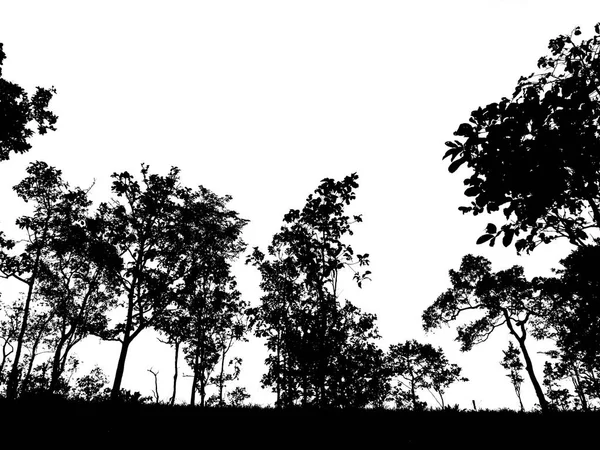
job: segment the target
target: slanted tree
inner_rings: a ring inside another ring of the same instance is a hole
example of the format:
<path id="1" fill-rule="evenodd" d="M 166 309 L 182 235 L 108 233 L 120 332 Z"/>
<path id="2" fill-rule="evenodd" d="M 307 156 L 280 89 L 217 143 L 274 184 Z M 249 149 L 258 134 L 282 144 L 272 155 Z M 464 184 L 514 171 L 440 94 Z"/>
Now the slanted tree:
<path id="1" fill-rule="evenodd" d="M 427 390 L 442 409 L 445 407 L 444 394 L 447 388 L 456 381 L 469 381 L 460 375 L 462 370 L 458 365 L 449 363 L 441 348 L 436 348 L 429 344 L 423 344 L 415 340 L 409 340 L 401 344 L 392 344 L 386 356 L 386 362 L 392 378 L 395 382 L 390 391 L 390 397 L 395 403 L 397 408 L 409 408 L 413 410 L 420 410 L 425 408 L 427 404 L 419 399 L 417 391 L 423 389 Z"/>
<path id="2" fill-rule="evenodd" d="M 31 127 L 33 124 L 37 125 L 37 133 L 42 135 L 51 130 L 55 130 L 57 116 L 48 109 L 49 103 L 56 91 L 54 87 L 49 89 L 38 87 L 32 97 L 19 85 L 4 79 L 2 71 L 2 66 L 6 55 L 3 49 L 4 44 L 0 43 L 0 161 L 8 160 L 12 153 L 24 153 L 30 150 L 31 146 L 28 142 L 35 132 Z"/>
<path id="3" fill-rule="evenodd" d="M 582 40 L 579 26 L 568 35 L 561 35 L 549 42 L 550 55 L 538 59 L 538 72 L 520 79 L 512 96 L 473 111 L 468 122 L 460 125 L 455 133 L 460 138 L 446 143 L 448 149 L 443 158 L 450 158 L 449 172 L 454 172 L 463 164 L 473 172 L 464 181 L 466 186 L 465 195 L 473 198 L 470 206 L 460 207 L 461 212 L 476 215 L 484 212 L 493 213 L 502 209 L 504 223 L 499 228 L 490 223 L 477 242 L 493 244 L 501 235 L 504 246 L 510 245 L 516 235 L 515 246 L 518 251 L 530 251 L 540 244 L 564 237 L 573 245 L 582 246 L 600 231 L 600 162 L 598 126 L 600 115 L 600 24 L 597 24 L 594 37 Z"/>
<path id="4" fill-rule="evenodd" d="M 503 358 L 500 363 L 503 368 L 508 372 L 507 376 L 510 380 L 519 402 L 521 412 L 523 412 L 524 408 L 521 395 L 521 385 L 524 380 L 521 373 L 523 366 L 519 356 L 520 354 L 519 350 L 515 347 L 512 341 L 510 341 L 507 350 L 503 350 Z"/>
<path id="5" fill-rule="evenodd" d="M 535 391 L 542 411 L 548 411 L 548 404 L 534 371 L 532 360 L 526 345 L 526 339 L 528 335 L 527 322 L 539 320 L 539 299 L 531 282 L 526 279 L 521 266 L 515 266 L 495 273 L 491 271 L 491 264 L 485 257 L 469 255 L 463 257 L 459 271 L 449 270 L 452 287 L 439 296 L 435 302 L 425 310 L 422 316 L 424 329 L 428 331 L 453 322 L 460 316 L 473 312 L 483 314 L 478 318 L 458 327 L 456 340 L 460 342 L 462 351 L 468 351 L 475 345 L 486 341 L 496 329 L 506 326 L 511 334 L 517 341 L 525 362 L 525 367 Z"/>

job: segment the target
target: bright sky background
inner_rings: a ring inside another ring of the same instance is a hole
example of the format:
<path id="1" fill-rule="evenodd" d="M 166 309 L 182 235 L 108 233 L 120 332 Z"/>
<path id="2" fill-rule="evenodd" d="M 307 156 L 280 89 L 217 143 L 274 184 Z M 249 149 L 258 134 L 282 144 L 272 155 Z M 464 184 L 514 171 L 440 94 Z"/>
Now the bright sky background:
<path id="1" fill-rule="evenodd" d="M 414 338 L 442 346 L 450 360 L 459 364 L 470 381 L 449 389 L 446 403 L 469 407 L 474 399 L 480 408 L 518 407 L 517 398 L 499 363 L 508 338 L 504 330 L 469 353 L 460 354 L 453 327 L 426 336 L 421 327 L 421 312 L 449 286 L 448 270 L 459 266 L 463 254 L 482 254 L 491 260 L 495 271 L 520 263 L 528 276 L 546 275 L 570 249 L 563 243 L 555 243 L 518 258 L 513 248 L 475 246 L 475 241 L 490 218 L 463 216 L 456 208 L 467 203 L 462 182 L 468 172 L 447 173 L 444 143 L 475 108 L 511 95 L 519 77 L 535 71 L 538 58 L 548 53 L 547 41 L 580 25 L 586 38 L 600 19 L 600 2 L 591 0 L 353 1 L 247 1 L 0 1 L 0 6 L 0 38 L 5 50 L 4 77 L 32 91 L 38 85 L 58 89 L 50 108 L 59 116 L 58 131 L 33 139 L 33 150 L 0 164 L 0 228 L 12 232 L 15 217 L 27 210 L 10 189 L 23 178 L 29 161 L 43 160 L 63 170 L 64 178 L 73 185 L 88 186 L 96 179 L 93 195 L 99 201 L 110 199 L 110 174 L 125 170 L 138 173 L 142 161 L 163 175 L 171 165 L 180 167 L 185 185 L 202 185 L 221 195 L 232 194 L 231 207 L 251 222 L 243 232 L 247 244 L 265 249 L 289 208 L 300 208 L 323 177 L 339 178 L 357 171 L 360 185 L 352 212 L 364 214 L 351 241 L 355 251 L 371 254 L 372 281 L 361 289 L 349 287 L 342 295 L 365 310 L 377 314 L 382 347 Z M 159 391 L 163 400 L 171 396 L 172 352 L 149 332 L 134 341 L 127 362 L 123 387 L 150 395 L 154 380 L 146 369 L 159 370 Z M 260 340 L 236 348 L 244 359 L 241 384 L 247 387 L 254 403 L 271 403 L 274 397 L 258 385 L 266 352 Z M 112 380 L 119 346 L 90 339 L 74 349 L 88 369 L 99 362 Z M 242 294 L 254 304 L 260 297 L 258 272 L 239 263 L 235 267 Z M 536 400 L 527 378 L 523 385 L 524 405 L 530 409 Z M 189 378 L 180 378 L 179 399 L 189 401 Z M 542 355 L 534 355 L 540 381 Z M 179 369 L 190 373 L 181 357 Z"/>

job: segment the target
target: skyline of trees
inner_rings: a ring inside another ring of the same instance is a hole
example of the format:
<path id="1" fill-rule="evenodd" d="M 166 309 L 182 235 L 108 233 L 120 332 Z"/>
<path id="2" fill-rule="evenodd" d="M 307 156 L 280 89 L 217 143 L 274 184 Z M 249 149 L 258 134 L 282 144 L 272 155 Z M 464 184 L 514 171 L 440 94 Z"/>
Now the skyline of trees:
<path id="1" fill-rule="evenodd" d="M 142 401 L 141 395 L 121 389 L 131 343 L 145 330 L 155 330 L 174 351 L 173 389 L 168 403 L 175 404 L 180 351 L 193 374 L 189 404 L 209 405 L 242 404 L 247 397 L 244 387 L 227 388 L 242 372 L 242 358 L 228 356 L 232 346 L 252 335 L 265 339 L 268 351 L 262 383 L 276 394 L 276 407 L 394 407 L 416 410 L 426 408 L 416 391 L 428 390 L 439 407 L 445 409 L 444 393 L 451 384 L 468 381 L 439 348 L 412 339 L 380 349 L 376 315 L 362 311 L 340 294 L 342 283 L 355 283 L 359 288 L 370 279 L 369 253 L 356 253 L 348 242 L 363 216 L 345 212 L 356 197 L 358 175 L 353 173 L 338 181 L 325 177 L 300 209 L 290 209 L 265 252 L 256 247 L 248 254 L 242 235 L 247 221 L 228 208 L 229 196 L 221 197 L 201 185 L 194 189 L 181 185 L 179 168 L 172 167 L 165 176 L 154 173 L 142 163 L 139 178 L 127 172 L 112 174 L 112 198 L 93 207 L 88 190 L 69 186 L 59 169 L 39 160 L 29 164 L 26 177 L 13 189 L 32 211 L 15 219 L 22 236 L 8 237 L 0 230 L 0 277 L 24 284 L 24 298 L 0 299 L 0 393 L 12 400 L 27 394 L 77 395 L 81 398 Z M 564 237 L 574 246 L 553 277 L 526 279 L 521 265 L 492 273 L 489 259 L 466 254 L 458 270 L 450 270 L 451 286 L 422 313 L 423 329 L 428 332 L 473 313 L 480 313 L 471 322 L 457 324 L 457 339 L 463 352 L 486 341 L 495 330 L 504 326 L 520 348 L 510 345 L 502 361 L 523 411 L 520 369 L 525 368 L 542 412 L 558 409 L 596 410 L 600 403 L 600 286 L 597 271 L 600 222 L 600 157 L 596 154 L 600 92 L 600 23 L 593 38 L 578 41 L 579 29 L 550 41 L 551 56 L 538 60 L 539 73 L 520 79 L 513 97 L 471 112 L 470 123 L 461 124 L 455 134 L 464 139 L 446 142 L 451 174 L 464 164 L 474 172 L 465 181 L 467 197 L 475 197 L 470 206 L 458 208 L 464 213 L 502 212 L 506 222 L 499 227 L 490 222 L 476 243 L 494 245 L 497 238 L 520 253 Z M 28 150 L 34 122 L 40 135 L 54 129 L 58 118 L 47 109 L 55 90 L 39 88 L 31 98 L 19 86 L 0 78 L 3 130 L 0 134 L 0 161 Z M 90 335 L 121 344 L 111 388 L 100 368 L 72 381 L 80 361 L 72 355 L 76 345 Z M 242 296 L 230 267 L 244 255 L 261 275 L 261 304 L 252 306 Z M 526 342 L 527 336 L 554 341 L 540 381 Z M 0 43 L 0 73 L 5 54 Z"/>

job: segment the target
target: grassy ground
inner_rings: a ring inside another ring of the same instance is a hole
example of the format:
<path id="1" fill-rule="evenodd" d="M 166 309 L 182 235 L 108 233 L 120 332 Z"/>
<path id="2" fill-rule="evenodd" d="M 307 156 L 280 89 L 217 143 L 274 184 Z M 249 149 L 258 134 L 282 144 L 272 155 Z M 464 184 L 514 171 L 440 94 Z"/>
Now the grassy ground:
<path id="1" fill-rule="evenodd" d="M 510 411 L 424 411 L 420 412 L 381 410 L 310 410 L 292 409 L 280 410 L 256 407 L 234 408 L 196 408 L 181 406 L 100 403 L 94 404 L 61 400 L 41 400 L 37 399 L 17 402 L 0 401 L 0 424 L 4 441 L 9 436 L 14 435 L 22 445 L 38 443 L 47 444 L 63 444 L 66 448 L 103 447 L 120 448 L 125 445 L 177 448 L 182 446 L 200 448 L 217 445 L 222 448 L 288 448 L 292 447 L 369 448 L 492 448 L 518 449 L 523 448 L 575 448 L 581 445 L 597 449 L 598 442 L 596 428 L 600 418 L 600 413 L 563 412 L 544 415 L 537 413 L 518 413 Z"/>

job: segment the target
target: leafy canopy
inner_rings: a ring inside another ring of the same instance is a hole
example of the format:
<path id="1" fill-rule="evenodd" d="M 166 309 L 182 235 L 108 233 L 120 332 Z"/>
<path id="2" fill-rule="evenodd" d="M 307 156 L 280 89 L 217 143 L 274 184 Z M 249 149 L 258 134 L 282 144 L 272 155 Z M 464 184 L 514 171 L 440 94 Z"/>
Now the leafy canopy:
<path id="1" fill-rule="evenodd" d="M 529 252 L 541 243 L 547 243 L 564 236 L 574 245 L 583 246 L 592 234 L 600 229 L 600 153 L 597 149 L 600 142 L 599 122 L 600 118 L 600 23 L 595 28 L 596 35 L 583 41 L 578 27 L 569 35 L 562 35 L 550 41 L 551 55 L 538 59 L 539 72 L 520 79 L 511 98 L 504 98 L 472 112 L 468 123 L 462 123 L 454 134 L 460 139 L 446 142 L 448 149 L 444 156 L 450 160 L 449 171 L 452 173 L 465 164 L 473 173 L 463 181 L 466 186 L 465 195 L 473 199 L 470 205 L 458 208 L 464 213 L 492 213 L 502 210 L 506 222 L 499 228 L 494 224 L 489 224 L 484 235 L 479 238 L 478 243 L 488 242 L 492 246 L 501 235 L 504 246 L 510 246 L 515 236 L 521 237 L 515 241 L 516 250 Z"/>

